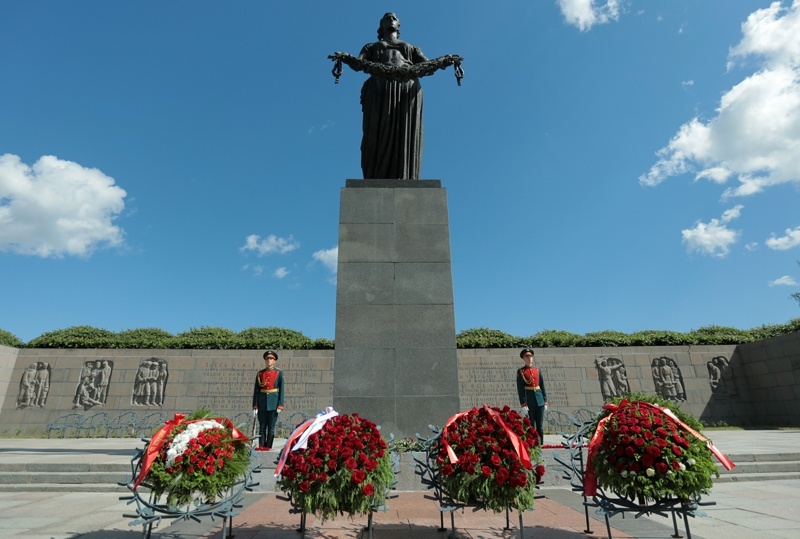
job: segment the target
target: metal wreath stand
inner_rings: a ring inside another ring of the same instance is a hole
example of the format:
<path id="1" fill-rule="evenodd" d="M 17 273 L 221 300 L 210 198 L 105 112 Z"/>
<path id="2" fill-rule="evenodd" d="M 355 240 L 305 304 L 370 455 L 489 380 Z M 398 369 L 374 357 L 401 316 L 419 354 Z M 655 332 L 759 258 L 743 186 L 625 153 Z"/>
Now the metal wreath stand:
<path id="1" fill-rule="evenodd" d="M 130 526 L 143 525 L 143 539 L 150 539 L 154 524 L 158 526 L 162 520 L 193 520 L 200 523 L 203 517 L 211 517 L 212 521 L 218 518 L 223 518 L 223 539 L 233 539 L 232 520 L 234 516 L 239 514 L 242 507 L 242 500 L 246 491 L 252 491 L 259 483 L 253 481 L 253 474 L 260 473 L 260 465 L 251 445 L 250 450 L 250 463 L 247 471 L 226 491 L 221 499 L 215 499 L 211 501 L 196 499 L 191 503 L 183 507 L 170 506 L 158 503 L 159 498 L 154 498 L 151 485 L 145 480 L 141 482 L 138 488 L 134 489 L 133 485 L 139 473 L 143 457 L 150 443 L 150 439 L 142 437 L 142 441 L 146 443 L 143 448 L 137 448 L 137 452 L 131 461 L 132 480 L 126 483 L 117 483 L 131 490 L 132 495 L 120 496 L 119 500 L 128 500 L 128 505 L 136 503 L 136 514 L 122 514 L 127 518 L 134 518 Z"/>
<path id="2" fill-rule="evenodd" d="M 435 449 L 441 434 L 441 429 L 432 425 L 428 426 L 434 434 L 431 438 L 425 438 L 417 434 L 418 439 L 425 451 L 411 453 L 416 466 L 415 474 L 421 477 L 422 484 L 433 490 L 434 498 L 439 504 L 440 518 L 440 526 L 438 531 L 443 532 L 448 530 L 444 525 L 444 515 L 447 511 L 450 515 L 450 530 L 449 537 L 454 538 L 455 534 L 454 511 L 463 510 L 467 507 L 471 507 L 474 512 L 488 509 L 483 503 L 475 502 L 463 502 L 454 499 L 445 491 L 436 479 L 435 464 L 437 455 Z M 518 510 L 519 527 L 519 538 L 524 539 L 523 510 Z M 510 521 L 510 506 L 505 507 L 506 524 L 503 530 L 511 530 Z M 544 495 L 535 495 L 534 499 L 544 498 Z M 535 489 L 540 489 L 537 484 Z"/>
<path id="3" fill-rule="evenodd" d="M 648 504 L 642 505 L 623 497 L 607 492 L 598 485 L 597 494 L 590 499 L 584 494 L 584 484 L 585 466 L 583 450 L 585 440 L 591 437 L 595 421 L 588 421 L 581 424 L 577 432 L 571 435 L 564 434 L 562 444 L 569 454 L 567 463 L 556 454 L 555 461 L 564 466 L 564 478 L 569 480 L 572 490 L 582 494 L 586 523 L 585 533 L 592 533 L 589 515 L 589 507 L 596 507 L 595 513 L 604 517 L 609 539 L 612 537 L 610 522 L 610 518 L 618 514 L 624 518 L 626 513 L 634 513 L 634 519 L 644 515 L 656 515 L 666 517 L 671 515 L 674 532 L 671 537 L 678 539 L 684 537 L 679 533 L 678 522 L 679 515 L 683 520 L 687 539 L 692 539 L 688 517 L 707 516 L 704 512 L 697 510 L 701 506 L 715 505 L 717 502 L 703 502 L 699 499 L 687 502 L 673 496 L 668 496 Z"/>

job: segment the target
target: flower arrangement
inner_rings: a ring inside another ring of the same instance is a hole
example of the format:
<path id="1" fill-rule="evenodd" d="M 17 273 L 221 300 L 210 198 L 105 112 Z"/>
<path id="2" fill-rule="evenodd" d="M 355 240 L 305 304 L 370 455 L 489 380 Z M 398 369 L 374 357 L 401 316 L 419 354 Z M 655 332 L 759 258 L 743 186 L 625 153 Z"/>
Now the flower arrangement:
<path id="1" fill-rule="evenodd" d="M 211 418 L 209 410 L 199 409 L 188 417 L 178 413 L 154 434 L 142 458 L 142 465 L 134 488 L 145 479 L 151 487 L 153 495 L 157 499 L 166 494 L 168 506 L 182 506 L 200 498 L 209 501 L 223 494 L 246 474 L 250 459 L 250 451 L 247 444 L 248 438 L 231 424 L 228 418 Z"/>
<path id="2" fill-rule="evenodd" d="M 590 442 L 586 474 L 585 491 L 587 495 L 595 495 L 596 484 L 624 498 L 643 504 L 674 496 L 682 501 L 697 500 L 701 494 L 707 494 L 712 485 L 712 475 L 720 476 L 712 459 L 712 450 L 726 464 L 727 457 L 718 452 L 699 432 L 701 426 L 697 420 L 681 411 L 674 404 L 656 397 L 639 394 L 634 394 L 624 399 L 618 398 L 606 405 L 600 414 Z"/>
<path id="3" fill-rule="evenodd" d="M 289 438 L 275 475 L 279 477 L 277 484 L 282 491 L 289 493 L 294 505 L 307 513 L 312 513 L 324 520 L 334 518 L 336 514 L 364 515 L 372 508 L 383 505 L 394 480 L 388 446 L 375 423 L 356 415 L 339 415 L 329 409 L 328 418 L 323 421 L 315 420 L 317 431 L 311 420 L 300 426 Z M 304 430 L 315 431 L 307 437 L 304 443 L 290 446 Z"/>
<path id="4" fill-rule="evenodd" d="M 458 414 L 449 420 L 442 432 L 434 449 L 436 453 L 436 465 L 435 476 L 445 493 L 454 499 L 469 503 L 480 503 L 497 513 L 508 507 L 514 507 L 521 511 L 533 508 L 535 487 L 545 474 L 538 437 L 528 418 L 507 406 L 502 409 L 485 405 Z"/>

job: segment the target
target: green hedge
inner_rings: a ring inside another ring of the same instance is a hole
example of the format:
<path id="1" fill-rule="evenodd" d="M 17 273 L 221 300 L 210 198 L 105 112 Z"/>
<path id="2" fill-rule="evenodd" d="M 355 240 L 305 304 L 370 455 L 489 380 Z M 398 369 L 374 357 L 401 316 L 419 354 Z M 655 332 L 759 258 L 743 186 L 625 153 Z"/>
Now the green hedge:
<path id="1" fill-rule="evenodd" d="M 312 339 L 297 331 L 277 327 L 249 328 L 239 332 L 217 327 L 200 327 L 175 335 L 157 328 L 144 328 L 114 332 L 89 326 L 74 326 L 69 328 L 46 333 L 26 343 L 7 331 L 0 329 L 0 344 L 20 348 L 76 348 L 173 349 L 272 349 L 280 350 L 299 349 L 334 349 L 334 341 L 326 338 Z M 456 337 L 458 348 L 517 348 L 525 346 L 537 348 L 582 347 L 664 346 L 673 345 L 730 345 L 751 342 L 800 331 L 800 317 L 785 324 L 766 325 L 747 330 L 711 325 L 684 333 L 670 331 L 648 330 L 628 334 L 609 330 L 588 333 L 583 335 L 557 330 L 545 330 L 528 337 L 522 337 L 487 328 L 475 328 L 462 331 Z"/>

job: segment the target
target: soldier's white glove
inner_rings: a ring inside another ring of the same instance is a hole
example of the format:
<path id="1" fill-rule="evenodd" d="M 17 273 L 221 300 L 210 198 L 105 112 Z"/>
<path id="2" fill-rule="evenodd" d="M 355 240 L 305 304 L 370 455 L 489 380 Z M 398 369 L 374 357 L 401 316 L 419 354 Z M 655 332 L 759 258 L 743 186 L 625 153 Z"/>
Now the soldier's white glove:
<path id="1" fill-rule="evenodd" d="M 529 412 L 528 406 L 527 405 L 523 405 L 520 410 L 521 413 L 524 414 L 528 414 Z"/>
<path id="2" fill-rule="evenodd" d="M 545 404 L 544 406 L 544 410 L 547 411 L 549 410 L 549 408 L 548 404 Z"/>
<path id="3" fill-rule="evenodd" d="M 252 412 L 252 416 L 255 418 L 256 417 L 258 412 L 257 413 L 257 409 L 254 409 Z"/>
<path id="4" fill-rule="evenodd" d="M 280 414 L 282 411 L 282 409 L 277 409 L 277 413 Z"/>

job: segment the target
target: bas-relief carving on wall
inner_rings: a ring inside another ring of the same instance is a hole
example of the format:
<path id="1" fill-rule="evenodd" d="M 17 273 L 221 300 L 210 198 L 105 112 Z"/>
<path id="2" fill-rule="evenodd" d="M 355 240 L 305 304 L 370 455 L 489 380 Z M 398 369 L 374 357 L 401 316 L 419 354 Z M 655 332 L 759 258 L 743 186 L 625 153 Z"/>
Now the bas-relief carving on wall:
<path id="1" fill-rule="evenodd" d="M 603 356 L 597 356 L 595 360 L 602 396 L 604 401 L 608 401 L 615 397 L 621 396 L 630 392 L 630 388 L 627 378 L 627 374 L 624 363 L 620 358 Z"/>
<path id="2" fill-rule="evenodd" d="M 685 388 L 681 371 L 674 359 L 664 356 L 653 359 L 651 364 L 653 380 L 656 392 L 659 396 L 665 399 L 675 401 L 685 401 L 686 397 Z"/>
<path id="3" fill-rule="evenodd" d="M 709 377 L 709 382 L 712 391 L 715 395 L 726 396 L 735 396 L 738 392 L 735 383 L 735 379 L 733 375 L 733 367 L 731 367 L 728 359 L 723 356 L 717 356 L 707 362 L 708 373 Z"/>
<path id="4" fill-rule="evenodd" d="M 21 377 L 19 391 L 16 405 L 18 409 L 20 408 L 37 407 L 41 408 L 45 406 L 50 387 L 50 381 L 51 369 L 49 363 L 45 362 L 31 363 L 23 373 Z"/>
<path id="5" fill-rule="evenodd" d="M 131 404 L 135 406 L 163 406 L 168 378 L 168 360 L 152 357 L 142 361 L 138 368 L 134 382 L 131 400 Z"/>
<path id="6" fill-rule="evenodd" d="M 80 379 L 73 400 L 73 409 L 83 407 L 86 410 L 94 407 L 104 405 L 107 399 L 108 389 L 113 368 L 113 361 L 109 360 L 90 360 L 85 362 L 80 375 Z"/>

